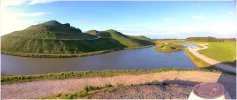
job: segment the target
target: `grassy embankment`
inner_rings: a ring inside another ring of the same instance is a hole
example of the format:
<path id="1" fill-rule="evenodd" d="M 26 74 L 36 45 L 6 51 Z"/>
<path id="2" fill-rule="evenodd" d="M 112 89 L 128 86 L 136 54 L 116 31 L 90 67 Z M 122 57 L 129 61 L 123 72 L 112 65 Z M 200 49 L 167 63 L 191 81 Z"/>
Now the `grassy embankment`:
<path id="1" fill-rule="evenodd" d="M 190 51 L 186 49 L 185 51 L 187 56 L 188 56 L 195 65 L 199 68 L 211 67 L 211 65 L 200 59 L 196 57 L 192 54 L 189 52 Z"/>
<path id="2" fill-rule="evenodd" d="M 160 52 L 173 52 L 177 51 L 182 50 L 186 47 L 183 46 L 178 44 L 172 43 L 162 42 L 164 43 L 158 43 L 155 49 L 156 50 Z"/>
<path id="3" fill-rule="evenodd" d="M 135 49 L 143 48 L 147 48 L 152 46 L 154 45 L 149 45 L 147 46 L 133 47 L 125 48 L 121 48 L 110 50 L 104 50 L 92 52 L 85 53 L 73 54 L 50 54 L 34 53 L 30 53 L 14 52 L 6 51 L 2 51 L 3 54 L 18 56 L 27 57 L 35 57 L 50 58 L 60 58 L 75 57 L 80 57 L 89 56 L 96 55 L 100 54 L 107 53 L 120 50 Z"/>
<path id="4" fill-rule="evenodd" d="M 198 52 L 207 56 L 214 59 L 221 61 L 221 62 L 235 66 L 236 66 L 236 42 L 208 42 L 208 48 L 203 50 L 198 51 Z"/>
<path id="5" fill-rule="evenodd" d="M 211 65 L 205 62 L 191 54 L 186 48 L 185 50 L 186 54 L 191 60 L 198 68 L 204 68 L 212 66 Z M 199 42 L 191 41 L 187 41 L 175 39 L 171 39 L 169 40 L 157 40 L 156 43 L 158 45 L 165 42 L 168 43 L 173 43 L 171 44 L 176 43 L 189 43 L 199 46 L 201 48 L 203 47 L 196 44 L 202 43 L 206 43 L 204 42 Z M 184 49 L 183 46 L 182 49 Z"/>
<path id="6" fill-rule="evenodd" d="M 127 75 L 131 74 L 135 75 L 140 74 L 155 73 L 169 71 L 193 71 L 197 70 L 204 71 L 218 72 L 218 70 L 208 69 L 191 69 L 173 68 L 159 68 L 161 69 L 143 70 L 114 70 L 96 71 L 89 71 L 71 72 L 53 73 L 45 74 L 27 75 L 2 75 L 1 79 L 1 83 L 4 84 L 9 84 L 25 82 L 41 80 L 52 79 L 63 79 L 76 78 L 80 78 L 97 77 L 109 77 L 119 75 Z"/>
<path id="7" fill-rule="evenodd" d="M 47 22 L 31 26 L 21 31 L 12 32 L 12 33 L 5 35 L 1 37 L 1 50 L 3 54 L 15 55 L 19 56 L 42 57 L 66 57 L 85 56 L 92 55 L 109 52 L 116 50 L 120 50 L 130 48 L 139 48 L 148 46 L 154 44 L 150 41 L 144 40 L 137 38 L 133 38 L 111 29 L 99 33 L 94 35 L 90 34 L 82 33 L 80 29 L 73 27 L 68 24 L 62 24 L 56 21 L 49 21 Z"/>

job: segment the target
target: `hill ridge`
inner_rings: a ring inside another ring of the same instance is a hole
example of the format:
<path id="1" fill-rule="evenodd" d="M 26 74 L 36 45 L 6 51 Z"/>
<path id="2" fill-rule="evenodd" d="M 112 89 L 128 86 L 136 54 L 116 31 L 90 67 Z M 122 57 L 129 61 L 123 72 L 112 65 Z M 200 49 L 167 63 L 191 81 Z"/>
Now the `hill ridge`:
<path id="1" fill-rule="evenodd" d="M 16 31 L 0 37 L 2 37 L 2 46 L 1 44 L 3 54 L 17 55 L 38 54 L 48 55 L 55 54 L 69 54 L 67 55 L 74 54 L 79 54 L 99 51 L 108 50 L 115 50 L 127 48 L 141 47 L 144 46 L 152 45 L 153 43 L 149 41 L 136 39 L 126 35 L 122 34 L 122 33 L 115 30 L 105 31 L 96 31 L 96 34 L 89 34 L 81 32 L 81 30 L 70 25 L 69 23 L 63 24 L 55 20 L 51 20 L 46 22 L 31 26 L 25 29 L 20 31 Z"/>

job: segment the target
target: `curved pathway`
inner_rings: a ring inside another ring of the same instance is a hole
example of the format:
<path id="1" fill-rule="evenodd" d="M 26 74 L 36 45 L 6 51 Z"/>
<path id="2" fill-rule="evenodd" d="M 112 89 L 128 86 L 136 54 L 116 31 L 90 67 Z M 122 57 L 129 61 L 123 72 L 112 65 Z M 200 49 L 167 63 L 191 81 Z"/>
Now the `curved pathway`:
<path id="1" fill-rule="evenodd" d="M 225 71 L 232 72 L 232 73 L 236 73 L 236 68 L 230 65 L 224 64 L 220 61 L 213 59 L 199 53 L 198 51 L 201 50 L 209 48 L 205 45 L 209 45 L 206 43 L 204 44 L 197 44 L 199 45 L 203 47 L 204 48 L 197 49 L 189 48 L 188 46 L 188 49 L 193 55 L 202 60 L 210 64 L 215 66 L 216 67 Z"/>
<path id="2" fill-rule="evenodd" d="M 89 85 L 96 86 L 101 86 L 107 83 L 111 83 L 112 85 L 116 85 L 117 83 L 121 83 L 126 85 L 135 84 L 143 84 L 149 82 L 157 81 L 180 80 L 198 82 L 216 82 L 220 83 L 224 85 L 226 90 L 227 90 L 232 98 L 236 98 L 236 90 L 235 92 L 236 85 L 235 76 L 229 75 L 224 75 L 220 73 L 207 72 L 201 71 L 166 71 L 168 72 L 152 73 L 148 74 L 132 75 L 122 75 L 110 77 L 101 77 L 87 78 L 75 79 L 53 80 L 46 80 L 36 81 L 24 83 L 9 84 L 3 85 L 1 87 L 1 98 L 4 99 L 28 99 L 44 97 L 56 94 L 63 93 L 69 93 L 78 91 Z"/>

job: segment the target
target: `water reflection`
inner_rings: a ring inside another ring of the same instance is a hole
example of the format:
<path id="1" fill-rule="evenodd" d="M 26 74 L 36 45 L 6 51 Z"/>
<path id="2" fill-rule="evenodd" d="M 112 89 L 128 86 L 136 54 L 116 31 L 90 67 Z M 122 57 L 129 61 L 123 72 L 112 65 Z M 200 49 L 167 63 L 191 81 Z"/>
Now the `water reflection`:
<path id="1" fill-rule="evenodd" d="M 57 72 L 74 71 L 97 70 L 101 70 L 124 69 L 143 69 L 166 68 L 195 68 L 195 66 L 191 61 L 186 55 L 187 54 L 183 51 L 173 52 L 168 53 L 160 52 L 153 51 L 154 47 L 149 47 L 151 48 L 134 49 L 117 51 L 93 56 L 84 57 L 68 58 L 38 58 L 22 57 L 5 55 L 1 55 L 1 72 L 7 74 L 33 74 L 48 73 Z"/>

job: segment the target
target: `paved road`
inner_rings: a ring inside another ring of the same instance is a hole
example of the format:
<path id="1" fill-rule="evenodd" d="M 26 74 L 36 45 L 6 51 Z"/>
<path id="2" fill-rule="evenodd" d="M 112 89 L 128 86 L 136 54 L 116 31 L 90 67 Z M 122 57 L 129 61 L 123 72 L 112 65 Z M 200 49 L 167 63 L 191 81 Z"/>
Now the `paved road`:
<path id="1" fill-rule="evenodd" d="M 220 61 L 213 59 L 199 53 L 198 50 L 202 50 L 208 48 L 206 45 L 209 45 L 207 43 L 205 44 L 200 44 L 198 45 L 203 46 L 203 48 L 197 49 L 189 48 L 188 46 L 188 50 L 195 56 L 200 59 L 201 59 L 206 62 L 210 64 L 215 66 L 216 67 L 225 71 L 232 72 L 232 73 L 236 73 L 236 68 L 235 67 L 230 65 L 224 64 Z"/>
<path id="2" fill-rule="evenodd" d="M 226 87 L 225 88 L 233 98 L 237 98 L 235 97 L 236 91 L 235 92 L 236 85 L 235 76 L 229 75 L 222 75 L 221 73 L 217 73 L 200 71 L 167 71 L 169 72 L 152 73 L 148 74 L 134 75 L 124 75 L 109 77 L 102 77 L 86 78 L 76 79 L 54 80 L 45 80 L 22 83 L 11 84 L 1 85 L 1 98 L 4 99 L 26 99 L 44 97 L 56 94 L 63 93 L 70 93 L 78 91 L 89 85 L 94 86 L 101 86 L 105 84 L 110 83 L 113 85 L 119 84 L 118 83 L 126 85 L 135 84 L 143 84 L 149 82 L 158 81 L 160 82 L 170 80 L 181 80 L 193 82 L 217 82 L 222 84 Z"/>

